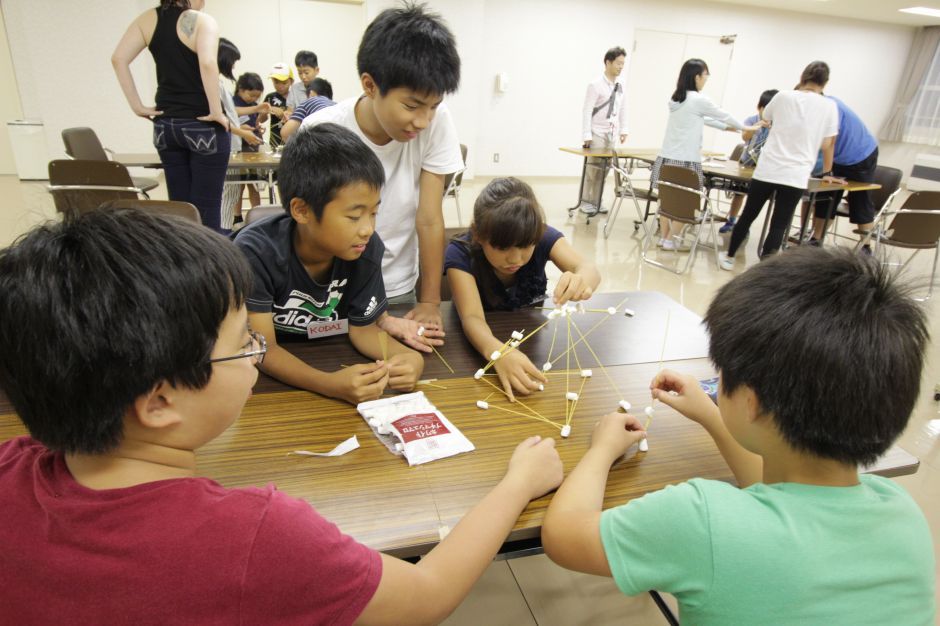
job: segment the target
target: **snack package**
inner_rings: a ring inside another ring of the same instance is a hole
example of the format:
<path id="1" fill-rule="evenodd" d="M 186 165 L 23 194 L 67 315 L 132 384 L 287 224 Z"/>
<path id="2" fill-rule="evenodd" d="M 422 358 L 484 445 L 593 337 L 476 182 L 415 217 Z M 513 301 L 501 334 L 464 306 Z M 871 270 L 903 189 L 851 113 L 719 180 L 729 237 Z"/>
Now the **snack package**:
<path id="1" fill-rule="evenodd" d="M 409 394 L 362 403 L 357 406 L 358 411 L 370 426 L 375 434 L 393 454 L 405 457 L 411 467 L 435 460 L 474 450 L 474 446 L 426 397 L 422 391 Z"/>

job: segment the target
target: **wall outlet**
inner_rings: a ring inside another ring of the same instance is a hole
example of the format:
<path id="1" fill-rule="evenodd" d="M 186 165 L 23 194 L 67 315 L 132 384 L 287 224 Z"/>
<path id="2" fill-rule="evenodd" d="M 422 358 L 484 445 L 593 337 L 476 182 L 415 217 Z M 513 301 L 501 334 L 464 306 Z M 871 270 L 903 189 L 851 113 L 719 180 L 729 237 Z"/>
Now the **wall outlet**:
<path id="1" fill-rule="evenodd" d="M 493 153 L 493 162 L 495 163 L 499 163 L 499 153 L 497 152 L 498 153 Z"/>

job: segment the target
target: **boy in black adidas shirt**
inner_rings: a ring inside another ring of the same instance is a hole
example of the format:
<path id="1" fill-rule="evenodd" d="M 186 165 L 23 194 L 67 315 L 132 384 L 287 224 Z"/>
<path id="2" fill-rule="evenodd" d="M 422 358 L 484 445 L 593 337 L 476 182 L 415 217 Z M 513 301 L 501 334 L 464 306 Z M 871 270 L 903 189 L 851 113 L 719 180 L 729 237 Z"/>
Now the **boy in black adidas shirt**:
<path id="1" fill-rule="evenodd" d="M 251 263 L 255 279 L 247 304 L 250 326 L 268 338 L 268 352 L 260 369 L 288 384 L 355 404 L 379 397 L 386 386 L 398 390 L 413 390 L 423 369 L 423 356 L 389 337 L 387 361 L 347 367 L 335 372 L 324 372 L 311 367 L 278 345 L 278 341 L 296 337 L 313 339 L 347 332 L 356 350 L 373 359 L 381 359 L 376 321 L 388 307 L 380 268 L 385 246 L 373 229 L 385 173 L 376 156 L 350 131 L 335 124 L 324 124 L 302 132 L 285 148 L 279 169 L 279 191 L 286 210 L 285 214 L 267 218 L 242 229 L 234 239 Z"/>

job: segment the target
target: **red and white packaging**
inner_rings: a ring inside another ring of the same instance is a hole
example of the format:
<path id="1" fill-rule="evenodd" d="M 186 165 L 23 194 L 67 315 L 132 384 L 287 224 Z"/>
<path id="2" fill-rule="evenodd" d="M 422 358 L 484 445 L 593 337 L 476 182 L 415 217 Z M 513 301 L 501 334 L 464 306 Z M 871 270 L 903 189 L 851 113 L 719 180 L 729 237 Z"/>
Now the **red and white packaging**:
<path id="1" fill-rule="evenodd" d="M 359 404 L 356 408 L 373 430 L 376 435 L 392 453 L 405 457 L 411 467 L 435 460 L 474 450 L 473 444 L 420 392 L 398 396 Z"/>

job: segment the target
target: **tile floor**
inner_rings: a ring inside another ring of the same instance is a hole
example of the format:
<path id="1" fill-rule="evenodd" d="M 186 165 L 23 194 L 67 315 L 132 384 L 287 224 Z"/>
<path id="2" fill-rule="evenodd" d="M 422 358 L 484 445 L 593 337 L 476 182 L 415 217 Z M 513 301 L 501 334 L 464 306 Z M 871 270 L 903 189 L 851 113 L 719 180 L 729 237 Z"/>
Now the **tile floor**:
<path id="1" fill-rule="evenodd" d="M 624 597 L 609 579 L 571 573 L 555 566 L 543 555 L 508 561 L 495 561 L 460 608 L 445 623 L 451 626 L 488 624 L 494 626 L 553 625 L 666 624 L 648 596 Z M 569 219 L 565 209 L 573 204 L 579 188 L 577 178 L 530 178 L 551 224 L 562 231 L 579 251 L 598 265 L 603 278 L 602 291 L 659 290 L 702 315 L 715 291 L 735 274 L 757 261 L 755 236 L 741 252 L 735 273 L 719 271 L 709 251 L 699 251 L 690 271 L 681 277 L 640 262 L 640 236 L 633 230 L 634 208 L 626 203 L 608 240 L 602 236 L 603 218 L 593 220 L 588 226 L 582 214 Z M 929 350 L 921 397 L 899 444 L 922 460 L 919 473 L 896 480 L 909 490 L 925 513 L 932 528 L 937 559 L 940 563 L 940 406 L 933 400 L 933 386 L 940 382 L 940 342 L 934 341 Z M 40 182 L 19 182 L 15 177 L 0 175 L 0 246 L 6 245 L 34 225 L 56 216 L 51 200 Z M 489 179 L 466 180 L 460 197 L 464 226 L 472 213 L 473 199 Z M 929 275 L 931 256 L 923 252 L 912 266 L 916 275 Z M 458 226 L 454 200 L 447 199 L 444 206 L 447 226 Z M 932 336 L 940 338 L 940 318 L 929 303 Z M 166 196 L 163 185 L 152 195 L 156 199 Z M 665 260 L 685 255 L 659 252 Z"/>

